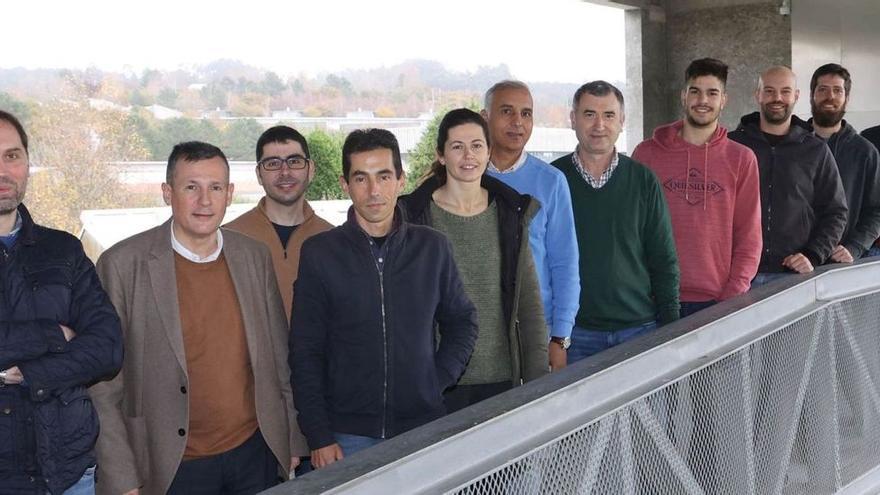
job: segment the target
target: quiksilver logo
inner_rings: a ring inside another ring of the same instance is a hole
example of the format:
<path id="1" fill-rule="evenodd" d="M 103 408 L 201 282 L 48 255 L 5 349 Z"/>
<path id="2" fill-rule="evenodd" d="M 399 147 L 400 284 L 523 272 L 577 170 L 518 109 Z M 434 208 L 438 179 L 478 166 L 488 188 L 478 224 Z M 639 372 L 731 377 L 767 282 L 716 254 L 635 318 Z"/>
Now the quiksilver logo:
<path id="1" fill-rule="evenodd" d="M 692 205 L 697 205 L 702 203 L 704 199 L 712 196 L 725 190 L 719 183 L 712 181 L 704 181 L 703 172 L 696 168 L 691 168 L 687 173 L 667 180 L 664 184 L 665 189 L 683 199 L 688 203 Z"/>

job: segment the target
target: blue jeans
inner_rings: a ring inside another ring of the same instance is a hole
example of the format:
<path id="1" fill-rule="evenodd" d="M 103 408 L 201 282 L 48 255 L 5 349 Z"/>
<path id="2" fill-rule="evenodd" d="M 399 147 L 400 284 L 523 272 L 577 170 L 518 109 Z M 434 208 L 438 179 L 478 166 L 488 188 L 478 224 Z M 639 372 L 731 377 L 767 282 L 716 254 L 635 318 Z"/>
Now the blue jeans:
<path id="1" fill-rule="evenodd" d="M 781 272 L 779 273 L 757 273 L 755 277 L 751 282 L 751 289 L 761 286 L 774 281 L 781 278 L 789 276 L 795 274 L 792 272 Z"/>
<path id="2" fill-rule="evenodd" d="M 880 256 L 880 247 L 875 244 L 867 251 L 865 253 L 862 257 L 869 257 Z"/>
<path id="3" fill-rule="evenodd" d="M 82 477 L 72 486 L 64 491 L 63 495 L 95 495 L 95 466 L 91 467 L 87 468 Z"/>
<path id="4" fill-rule="evenodd" d="M 334 437 L 342 450 L 344 456 L 348 456 L 360 451 L 381 443 L 385 439 L 358 435 L 342 433 L 334 433 Z"/>
<path id="5" fill-rule="evenodd" d="M 588 329 L 574 326 L 571 337 L 572 342 L 567 352 L 567 362 L 570 364 L 651 331 L 657 328 L 657 321 L 653 321 L 637 326 L 611 331 Z"/>

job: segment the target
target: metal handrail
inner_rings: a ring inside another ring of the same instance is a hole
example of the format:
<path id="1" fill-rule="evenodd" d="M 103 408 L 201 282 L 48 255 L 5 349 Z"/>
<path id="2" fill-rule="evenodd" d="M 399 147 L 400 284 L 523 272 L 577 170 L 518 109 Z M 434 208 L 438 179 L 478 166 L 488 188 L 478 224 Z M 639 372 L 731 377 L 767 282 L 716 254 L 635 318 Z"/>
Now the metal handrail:
<path id="1" fill-rule="evenodd" d="M 781 279 L 574 364 L 565 369 L 440 419 L 349 457 L 326 468 L 269 490 L 268 494 L 343 493 L 436 493 L 451 490 L 578 429 L 670 382 L 694 372 L 756 341 L 774 333 L 789 323 L 837 300 L 880 291 L 880 260 L 866 259 L 852 265 L 823 267 L 808 275 L 794 275 Z"/>

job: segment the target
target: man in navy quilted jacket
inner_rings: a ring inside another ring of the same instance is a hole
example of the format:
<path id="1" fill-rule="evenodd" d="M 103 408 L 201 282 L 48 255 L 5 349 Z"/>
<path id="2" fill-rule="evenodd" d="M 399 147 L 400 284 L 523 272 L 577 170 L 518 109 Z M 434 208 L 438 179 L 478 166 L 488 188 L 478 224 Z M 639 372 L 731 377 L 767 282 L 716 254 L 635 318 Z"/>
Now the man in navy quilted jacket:
<path id="1" fill-rule="evenodd" d="M 98 434 L 98 417 L 86 390 L 90 384 L 115 376 L 121 366 L 123 349 L 119 319 L 78 239 L 67 233 L 36 225 L 22 202 L 29 174 L 28 141 L 25 131 L 15 116 L 0 110 L 0 492 L 18 494 L 61 494 L 76 495 L 94 493 L 95 445 Z"/>

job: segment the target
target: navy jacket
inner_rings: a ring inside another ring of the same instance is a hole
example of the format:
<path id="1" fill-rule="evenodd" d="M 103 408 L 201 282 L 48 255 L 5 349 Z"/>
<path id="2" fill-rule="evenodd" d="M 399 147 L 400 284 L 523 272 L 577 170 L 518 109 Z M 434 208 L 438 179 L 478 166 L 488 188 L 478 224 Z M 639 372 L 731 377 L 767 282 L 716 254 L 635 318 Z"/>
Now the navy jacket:
<path id="1" fill-rule="evenodd" d="M 811 126 L 796 116 L 792 116 L 792 124 L 789 132 L 777 146 L 771 146 L 760 129 L 760 119 L 758 111 L 743 117 L 737 130 L 729 134 L 729 138 L 751 148 L 758 159 L 761 195 L 763 246 L 759 272 L 778 273 L 786 270 L 782 265 L 783 259 L 789 255 L 800 252 L 806 256 L 815 267 L 824 263 L 841 240 L 847 221 L 847 204 L 837 166 L 830 150 L 823 140 L 813 134 Z"/>
<path id="2" fill-rule="evenodd" d="M 94 446 L 99 431 L 97 414 L 86 391 L 86 387 L 100 380 L 112 378 L 121 367 L 123 350 L 119 318 L 97 278 L 94 266 L 84 253 L 80 241 L 67 233 L 35 225 L 25 207 L 21 205 L 17 208 L 23 224 L 10 251 L 0 245 L 0 371 L 18 365 L 26 381 L 23 385 L 0 386 L 0 483 L 3 493 L 59 494 L 79 480 L 87 468 L 95 464 Z M 69 326 L 77 335 L 68 343 L 65 339 L 58 323 Z"/>
<path id="3" fill-rule="evenodd" d="M 379 250 L 349 212 L 349 220 L 340 227 L 313 236 L 302 245 L 298 277 L 295 284 L 289 356 L 294 397 L 298 410 L 298 422 L 312 450 L 334 444 L 333 432 L 388 438 L 444 415 L 442 392 L 457 382 L 471 355 L 477 335 L 476 311 L 463 288 L 448 239 L 431 228 L 399 222 Z"/>

